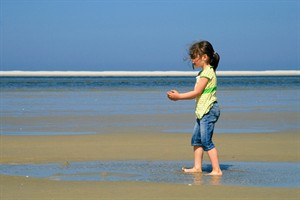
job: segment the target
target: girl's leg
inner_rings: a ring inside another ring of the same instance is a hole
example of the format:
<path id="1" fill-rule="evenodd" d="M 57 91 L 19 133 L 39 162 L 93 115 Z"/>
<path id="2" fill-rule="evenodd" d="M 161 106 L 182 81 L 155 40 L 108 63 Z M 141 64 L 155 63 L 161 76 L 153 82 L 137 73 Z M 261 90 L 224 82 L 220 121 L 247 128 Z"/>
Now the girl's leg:
<path id="1" fill-rule="evenodd" d="M 194 167 L 189 169 L 183 168 L 181 169 L 185 172 L 190 173 L 202 172 L 202 168 L 203 152 L 203 148 L 199 146 L 194 146 Z"/>
<path id="2" fill-rule="evenodd" d="M 207 175 L 222 175 L 222 171 L 221 171 L 218 159 L 217 149 L 215 148 L 212 149 L 207 152 L 211 162 L 212 166 L 212 172 Z"/>
<path id="3" fill-rule="evenodd" d="M 207 150 L 208 155 L 210 159 L 212 166 L 212 172 L 208 174 L 210 175 L 222 175 L 222 172 L 219 164 L 217 151 L 212 141 L 212 137 L 213 135 L 215 123 L 217 122 L 220 115 L 220 111 L 219 107 L 217 103 L 214 103 L 212 108 L 211 109 L 208 114 L 204 115 L 200 122 L 200 126 L 201 140 L 204 150 Z"/>

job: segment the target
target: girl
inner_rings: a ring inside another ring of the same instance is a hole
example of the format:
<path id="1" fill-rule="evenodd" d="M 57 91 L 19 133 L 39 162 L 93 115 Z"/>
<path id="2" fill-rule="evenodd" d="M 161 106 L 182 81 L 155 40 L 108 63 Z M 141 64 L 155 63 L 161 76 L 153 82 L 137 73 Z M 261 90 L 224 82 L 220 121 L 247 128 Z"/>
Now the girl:
<path id="1" fill-rule="evenodd" d="M 216 91 L 217 85 L 216 72 L 220 57 L 214 50 L 211 44 L 207 41 L 202 41 L 194 44 L 190 47 L 189 52 L 193 67 L 202 68 L 202 69 L 196 78 L 196 82 L 194 90 L 184 93 L 180 93 L 175 90 L 168 91 L 167 94 L 169 99 L 174 101 L 179 100 L 183 100 L 196 99 L 196 107 L 195 111 L 196 117 L 196 121 L 191 141 L 191 143 L 194 148 L 194 167 L 189 169 L 185 168 L 182 168 L 183 171 L 189 173 L 202 172 L 202 168 L 203 152 L 206 151 L 210 159 L 212 166 L 212 172 L 208 175 L 223 175 L 219 165 L 217 151 L 212 141 L 214 126 L 218 119 L 220 114 L 220 110 L 217 102 Z"/>

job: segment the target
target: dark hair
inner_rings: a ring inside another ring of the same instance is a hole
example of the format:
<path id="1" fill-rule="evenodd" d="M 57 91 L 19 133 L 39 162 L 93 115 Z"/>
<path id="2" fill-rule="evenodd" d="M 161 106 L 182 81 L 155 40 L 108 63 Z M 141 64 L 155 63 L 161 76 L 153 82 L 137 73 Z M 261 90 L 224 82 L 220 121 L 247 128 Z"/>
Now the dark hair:
<path id="1" fill-rule="evenodd" d="M 192 44 L 189 50 L 189 54 L 192 59 L 200 55 L 200 56 L 206 54 L 210 59 L 209 64 L 213 67 L 214 71 L 216 71 L 220 58 L 219 54 L 218 53 L 214 51 L 213 46 L 207 41 L 199 41 L 201 42 L 197 42 L 193 44 Z"/>

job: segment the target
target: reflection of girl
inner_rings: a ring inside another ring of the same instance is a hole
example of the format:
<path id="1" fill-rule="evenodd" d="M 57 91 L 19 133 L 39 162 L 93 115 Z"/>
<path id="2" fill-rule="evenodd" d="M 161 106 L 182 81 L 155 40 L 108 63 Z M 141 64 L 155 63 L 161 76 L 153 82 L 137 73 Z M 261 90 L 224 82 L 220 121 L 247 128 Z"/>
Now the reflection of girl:
<path id="1" fill-rule="evenodd" d="M 211 44 L 207 41 L 202 41 L 196 43 L 191 46 L 189 52 L 193 67 L 202 68 L 202 70 L 196 78 L 196 82 L 194 90 L 184 93 L 180 93 L 176 90 L 172 90 L 167 93 L 169 99 L 174 101 L 179 100 L 183 100 L 196 99 L 196 108 L 195 112 L 196 116 L 196 121 L 192 138 L 191 143 L 194 148 L 194 167 L 189 169 L 185 168 L 181 169 L 185 172 L 202 172 L 203 151 L 207 151 L 209 157 L 212 165 L 212 172 L 208 175 L 223 175 L 219 165 L 217 151 L 212 141 L 214 126 L 218 119 L 220 114 L 220 110 L 217 101 L 216 92 L 217 86 L 216 69 L 218 65 L 220 57 L 214 50 Z"/>

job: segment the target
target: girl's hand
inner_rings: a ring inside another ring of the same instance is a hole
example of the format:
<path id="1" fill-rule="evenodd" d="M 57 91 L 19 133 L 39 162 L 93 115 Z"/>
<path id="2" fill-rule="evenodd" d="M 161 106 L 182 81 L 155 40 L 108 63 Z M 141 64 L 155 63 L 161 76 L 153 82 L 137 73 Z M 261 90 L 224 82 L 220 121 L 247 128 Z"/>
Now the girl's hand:
<path id="1" fill-rule="evenodd" d="M 172 91 L 168 91 L 167 94 L 168 98 L 171 100 L 175 101 L 179 100 L 179 92 L 175 90 L 170 90 Z"/>

